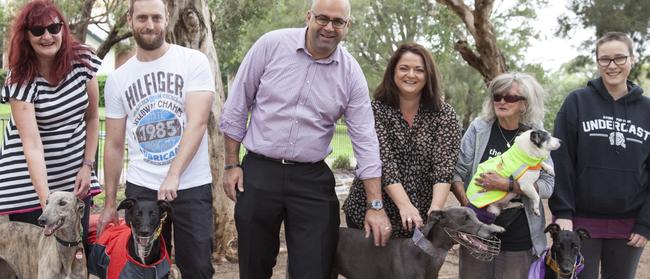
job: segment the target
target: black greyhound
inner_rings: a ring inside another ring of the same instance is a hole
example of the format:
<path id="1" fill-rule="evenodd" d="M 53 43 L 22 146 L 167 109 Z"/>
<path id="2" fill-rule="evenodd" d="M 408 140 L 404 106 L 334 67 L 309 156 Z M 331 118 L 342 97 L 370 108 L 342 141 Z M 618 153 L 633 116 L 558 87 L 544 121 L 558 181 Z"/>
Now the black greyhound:
<path id="1" fill-rule="evenodd" d="M 160 236 L 162 228 L 166 219 L 171 217 L 171 205 L 165 201 L 154 201 L 126 199 L 118 205 L 118 210 L 125 209 L 125 220 L 128 226 L 117 226 L 109 228 L 99 236 L 97 244 L 93 247 L 90 259 L 89 271 L 101 278 L 107 278 L 108 274 L 117 273 L 124 275 L 128 278 L 167 278 L 171 265 L 163 240 Z M 119 264 L 114 263 L 116 258 Z M 132 261 L 138 261 L 134 265 Z M 96 264 L 91 263 L 96 260 Z"/>
<path id="2" fill-rule="evenodd" d="M 543 262 L 534 263 L 529 274 L 531 275 L 535 268 L 540 268 L 543 263 L 545 271 L 543 279 L 554 279 L 558 278 L 567 279 L 575 279 L 583 267 L 583 259 L 579 252 L 581 247 L 581 241 L 590 238 L 589 234 L 585 229 L 579 228 L 576 231 L 562 230 L 559 225 L 554 223 L 548 225 L 544 232 L 550 234 L 553 242 L 551 247 L 539 261 Z M 541 272 L 536 272 L 533 277 L 541 276 Z"/>
<path id="3" fill-rule="evenodd" d="M 467 247 L 484 252 L 499 252 L 491 250 L 490 245 L 480 241 L 480 238 L 490 239 L 493 234 L 503 232 L 503 228 L 493 224 L 487 225 L 479 221 L 473 211 L 465 207 L 452 207 L 439 211 L 433 211 L 428 217 L 427 223 L 422 229 L 422 237 L 415 241 L 411 239 L 391 239 L 386 247 L 374 247 L 372 238 L 365 238 L 363 230 L 344 228 L 339 229 L 339 238 L 334 268 L 331 278 L 336 278 L 340 274 L 350 279 L 364 278 L 417 279 L 430 279 L 437 278 L 448 252 L 457 241 Z"/>

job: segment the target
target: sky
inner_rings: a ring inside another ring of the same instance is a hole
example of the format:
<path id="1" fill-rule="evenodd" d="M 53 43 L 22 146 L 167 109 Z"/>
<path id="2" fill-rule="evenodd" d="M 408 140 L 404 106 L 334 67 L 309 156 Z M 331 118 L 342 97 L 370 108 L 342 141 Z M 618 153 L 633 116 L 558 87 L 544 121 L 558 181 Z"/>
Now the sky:
<path id="1" fill-rule="evenodd" d="M 583 54 L 589 54 L 589 50 L 583 50 L 580 46 L 581 43 L 593 36 L 594 30 L 585 29 L 574 31 L 570 39 L 555 37 L 554 32 L 558 30 L 559 26 L 557 19 L 560 15 L 570 13 L 566 7 L 568 1 L 562 0 L 550 0 L 547 6 L 538 11 L 538 16 L 534 25 L 533 25 L 536 30 L 540 31 L 540 38 L 531 42 L 531 46 L 528 50 L 528 54 L 526 59 L 528 63 L 539 63 L 543 66 L 545 70 L 555 70 L 578 55 Z"/>

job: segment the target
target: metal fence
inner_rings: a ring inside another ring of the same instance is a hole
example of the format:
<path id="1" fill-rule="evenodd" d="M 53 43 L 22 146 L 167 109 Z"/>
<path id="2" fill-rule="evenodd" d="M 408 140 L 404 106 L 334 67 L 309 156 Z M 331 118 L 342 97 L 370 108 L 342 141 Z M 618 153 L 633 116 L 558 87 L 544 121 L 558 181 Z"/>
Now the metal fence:
<path id="1" fill-rule="evenodd" d="M 327 157 L 326 161 L 330 163 L 339 156 L 348 157 L 352 162 L 353 158 L 352 147 L 350 139 L 347 133 L 347 128 L 345 124 L 338 123 L 330 145 L 333 147 L 333 152 Z M 98 150 L 96 154 L 96 172 L 101 184 L 103 184 L 104 172 L 104 164 L 103 160 L 105 137 L 105 121 L 100 119 L 100 130 L 99 135 Z M 3 116 L 5 117 L 0 117 L 0 136 L 0 142 L 3 142 L 5 126 L 9 124 L 9 117 Z M 128 165 L 128 152 L 125 152 L 124 163 L 124 167 L 121 176 L 120 183 L 124 183 L 126 175 L 126 168 Z"/>

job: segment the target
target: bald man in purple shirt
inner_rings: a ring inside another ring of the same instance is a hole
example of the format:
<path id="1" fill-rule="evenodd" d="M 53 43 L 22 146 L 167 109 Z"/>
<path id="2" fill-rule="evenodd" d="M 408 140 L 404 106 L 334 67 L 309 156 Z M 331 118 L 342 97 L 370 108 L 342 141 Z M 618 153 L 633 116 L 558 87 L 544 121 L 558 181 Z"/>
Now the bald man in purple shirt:
<path id="1" fill-rule="evenodd" d="M 335 183 L 334 176 L 324 160 L 331 151 L 329 144 L 335 130 L 335 122 L 343 116 L 348 127 L 357 164 L 356 175 L 363 180 L 368 199 L 365 228 L 367 238 L 372 234 L 375 245 L 384 246 L 390 236 L 390 223 L 383 209 L 380 185 L 381 164 L 366 80 L 358 63 L 339 43 L 347 34 L 350 23 L 350 3 L 346 0 L 315 0 L 306 16 L 307 28 L 276 30 L 263 35 L 251 48 L 242 62 L 224 107 L 220 127 L 225 136 L 226 160 L 224 180 L 224 191 L 236 203 L 235 216 L 238 238 L 240 278 L 270 278 L 279 248 L 279 233 L 281 224 L 284 220 L 289 257 L 289 273 L 292 278 L 329 278 L 339 227 L 339 203 L 334 190 Z M 240 166 L 239 161 L 240 142 L 248 152 Z"/>

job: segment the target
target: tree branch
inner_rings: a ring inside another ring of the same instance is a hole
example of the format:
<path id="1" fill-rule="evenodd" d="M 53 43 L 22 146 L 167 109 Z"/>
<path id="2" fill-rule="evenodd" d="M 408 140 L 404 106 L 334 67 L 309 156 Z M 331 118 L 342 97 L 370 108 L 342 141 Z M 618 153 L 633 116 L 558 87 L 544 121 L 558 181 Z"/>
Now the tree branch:
<path id="1" fill-rule="evenodd" d="M 436 2 L 446 6 L 452 10 L 463 22 L 467 28 L 472 37 L 476 37 L 475 22 L 474 14 L 468 6 L 464 4 L 462 0 L 436 0 Z"/>
<path id="2" fill-rule="evenodd" d="M 127 19 L 127 15 L 126 13 L 119 17 L 119 18 L 116 22 L 112 27 L 106 38 L 98 48 L 97 53 L 98 57 L 103 59 L 105 55 L 109 52 L 112 46 L 127 38 L 131 37 L 133 35 L 130 31 L 123 34 L 119 35 L 119 31 L 126 23 Z"/>

